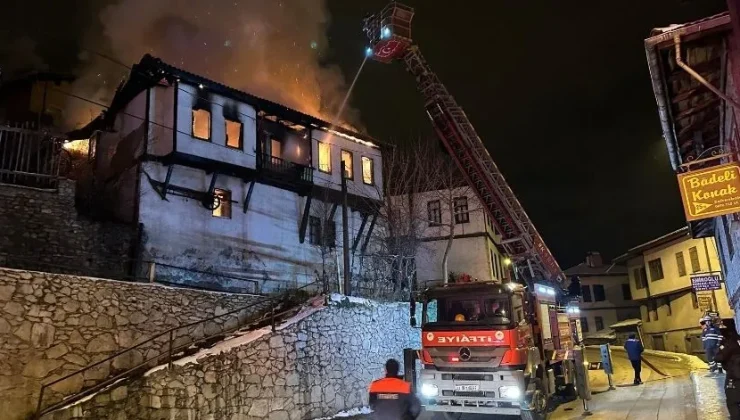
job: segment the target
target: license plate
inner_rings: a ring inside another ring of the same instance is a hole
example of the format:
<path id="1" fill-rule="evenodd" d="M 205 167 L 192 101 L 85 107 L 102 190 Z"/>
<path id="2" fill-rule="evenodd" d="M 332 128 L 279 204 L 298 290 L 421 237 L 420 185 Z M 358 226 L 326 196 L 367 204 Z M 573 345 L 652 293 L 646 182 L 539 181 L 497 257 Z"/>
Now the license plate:
<path id="1" fill-rule="evenodd" d="M 455 391 L 468 392 L 474 391 L 478 391 L 479 389 L 479 385 L 455 385 Z"/>

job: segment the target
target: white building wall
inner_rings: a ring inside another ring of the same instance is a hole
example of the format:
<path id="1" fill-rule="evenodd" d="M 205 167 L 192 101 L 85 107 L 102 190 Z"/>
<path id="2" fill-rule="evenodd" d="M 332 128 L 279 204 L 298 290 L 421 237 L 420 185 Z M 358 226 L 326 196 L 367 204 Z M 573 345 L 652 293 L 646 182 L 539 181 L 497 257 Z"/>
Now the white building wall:
<path id="1" fill-rule="evenodd" d="M 341 150 L 352 152 L 353 162 L 353 179 L 347 179 L 347 188 L 349 193 L 378 200 L 382 198 L 382 187 L 383 183 L 382 172 L 382 157 L 379 149 L 336 134 L 332 134 L 318 129 L 311 129 L 312 143 L 312 165 L 314 169 L 314 184 L 336 190 L 341 190 Z M 330 144 L 331 168 L 329 173 L 319 170 L 319 142 Z M 363 182 L 362 156 L 372 159 L 374 170 L 374 181 L 371 185 Z"/>
<path id="2" fill-rule="evenodd" d="M 249 185 L 236 177 L 219 176 L 215 187 L 230 191 L 232 196 L 231 219 L 216 217 L 197 200 L 181 197 L 169 193 L 163 201 L 148 182 L 141 182 L 141 197 L 140 220 L 144 227 L 144 260 L 160 263 L 157 272 L 167 272 L 174 282 L 210 283 L 211 276 L 199 276 L 189 271 L 172 268 L 168 270 L 163 264 L 206 272 L 217 272 L 259 282 L 262 292 L 283 288 L 303 285 L 314 281 L 321 270 L 320 247 L 310 244 L 308 227 L 303 245 L 299 240 L 300 224 L 306 198 L 289 191 L 259 183 L 255 185 L 247 214 L 242 213 L 243 204 Z M 171 184 L 200 191 L 208 190 L 211 177 L 202 171 L 176 165 L 171 178 Z M 342 243 L 341 208 L 335 214 L 337 247 L 330 265 L 341 265 Z M 223 277 L 214 280 L 219 284 L 207 284 L 224 288 L 250 288 L 252 283 Z M 149 162 L 143 168 L 154 180 L 163 181 L 166 175 L 167 167 Z M 349 225 L 352 240 L 361 224 L 361 215 L 357 212 L 350 212 Z M 311 213 L 315 215 L 321 203 L 313 199 Z"/>

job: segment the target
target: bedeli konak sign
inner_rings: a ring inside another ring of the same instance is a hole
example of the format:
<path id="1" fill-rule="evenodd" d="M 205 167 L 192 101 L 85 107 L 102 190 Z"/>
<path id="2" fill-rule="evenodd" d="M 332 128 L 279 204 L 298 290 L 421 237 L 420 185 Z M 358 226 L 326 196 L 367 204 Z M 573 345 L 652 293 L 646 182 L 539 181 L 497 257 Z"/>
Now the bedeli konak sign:
<path id="1" fill-rule="evenodd" d="M 699 220 L 734 213 L 740 211 L 740 167 L 737 162 L 679 174 L 678 177 L 679 185 L 687 221 Z"/>

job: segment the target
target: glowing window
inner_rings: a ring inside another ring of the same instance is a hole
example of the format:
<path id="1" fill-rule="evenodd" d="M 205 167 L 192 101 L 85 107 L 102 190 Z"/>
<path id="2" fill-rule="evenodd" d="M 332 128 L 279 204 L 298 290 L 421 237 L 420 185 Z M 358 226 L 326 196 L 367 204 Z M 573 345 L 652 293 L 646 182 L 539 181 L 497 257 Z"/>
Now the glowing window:
<path id="1" fill-rule="evenodd" d="M 341 150 L 341 160 L 344 164 L 345 169 L 344 178 L 352 180 L 353 178 L 353 153 L 345 150 Z"/>
<path id="2" fill-rule="evenodd" d="M 232 148 L 241 149 L 242 145 L 241 140 L 242 126 L 241 122 L 236 121 L 226 120 L 226 145 Z"/>
<path id="3" fill-rule="evenodd" d="M 211 115 L 209 111 L 204 109 L 193 109 L 192 114 L 193 120 L 192 127 L 193 137 L 204 140 L 210 140 L 211 122 Z"/>
<path id="4" fill-rule="evenodd" d="M 220 189 L 215 189 L 214 194 L 214 209 L 212 210 L 212 214 L 214 217 L 225 218 L 231 218 L 231 192 L 226 190 Z"/>
<path id="5" fill-rule="evenodd" d="M 318 149 L 319 155 L 318 168 L 320 172 L 331 173 L 331 145 L 326 143 L 318 142 Z"/>
<path id="6" fill-rule="evenodd" d="M 372 159 L 364 156 L 362 156 L 362 171 L 363 183 L 369 185 L 374 185 L 374 168 Z"/>

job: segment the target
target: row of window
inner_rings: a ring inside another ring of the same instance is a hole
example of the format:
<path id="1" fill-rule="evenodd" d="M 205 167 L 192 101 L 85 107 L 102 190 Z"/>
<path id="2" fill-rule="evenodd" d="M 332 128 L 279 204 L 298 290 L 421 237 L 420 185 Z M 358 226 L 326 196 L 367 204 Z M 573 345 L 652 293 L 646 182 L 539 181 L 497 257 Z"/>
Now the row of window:
<path id="1" fill-rule="evenodd" d="M 490 252 L 491 263 L 491 267 L 493 274 L 495 278 L 500 280 L 504 278 L 504 268 L 502 259 L 500 254 L 495 253 L 493 249 L 491 249 Z"/>
<path id="2" fill-rule="evenodd" d="M 582 285 L 582 297 L 584 302 L 599 302 L 607 300 L 604 286 L 596 284 L 594 285 Z M 629 284 L 621 284 L 621 287 L 624 300 L 632 300 L 631 290 Z"/>
<path id="3" fill-rule="evenodd" d="M 664 274 L 661 257 L 648 261 L 648 268 L 650 272 L 650 281 L 656 281 L 664 278 Z M 633 269 L 633 277 L 635 278 L 636 288 L 639 289 L 647 288 L 647 276 L 644 267 Z M 701 266 L 698 251 L 696 247 L 691 247 L 689 250 L 689 256 L 692 272 L 693 273 L 701 271 Z M 679 277 L 687 276 L 687 270 L 683 250 L 675 254 L 677 269 Z"/>
<path id="4" fill-rule="evenodd" d="M 468 200 L 466 196 L 458 197 L 453 199 L 453 208 L 455 224 L 460 224 L 469 223 L 470 219 L 469 215 Z M 442 217 L 441 200 L 432 200 L 427 203 L 428 219 L 429 226 L 438 226 L 442 224 Z"/>
<path id="5" fill-rule="evenodd" d="M 211 141 L 211 113 L 206 109 L 192 109 L 192 136 L 197 139 L 207 141 Z M 242 122 L 230 120 L 225 118 L 226 147 L 243 150 L 242 131 Z M 331 149 L 331 145 L 327 143 L 318 142 L 318 150 L 319 154 L 318 165 L 318 170 L 321 172 L 331 174 L 332 170 Z M 375 181 L 373 159 L 366 156 L 361 156 L 362 170 L 362 180 L 364 184 L 370 185 L 374 185 Z M 346 179 L 354 180 L 353 159 L 353 153 L 346 150 L 341 150 L 341 160 L 344 164 L 345 170 L 344 175 Z M 282 159 L 282 143 L 277 139 L 271 139 L 271 156 L 275 158 Z"/>
<path id="6" fill-rule="evenodd" d="M 596 327 L 595 331 L 599 331 L 604 329 L 604 322 L 603 317 L 599 316 L 595 316 L 595 327 Z M 588 318 L 586 317 L 582 317 L 580 318 L 581 324 L 581 329 L 583 333 L 588 333 L 589 331 L 589 327 Z"/>

